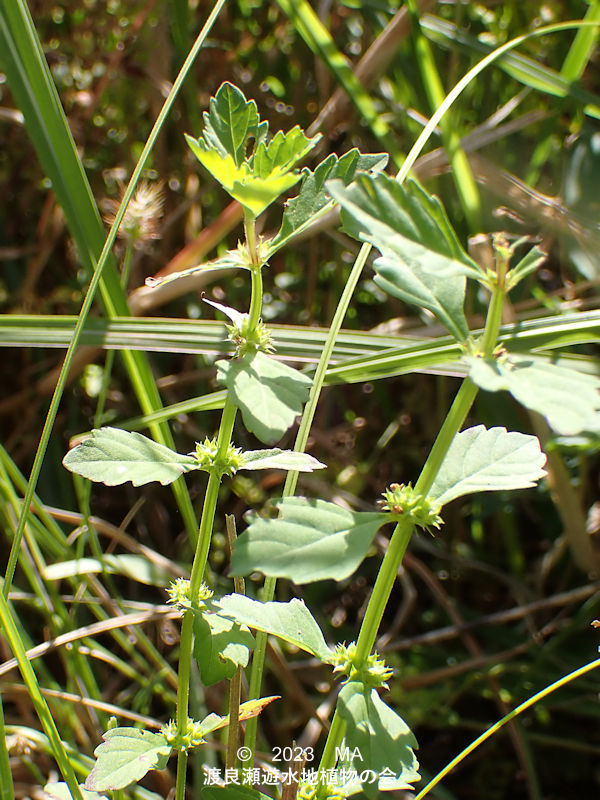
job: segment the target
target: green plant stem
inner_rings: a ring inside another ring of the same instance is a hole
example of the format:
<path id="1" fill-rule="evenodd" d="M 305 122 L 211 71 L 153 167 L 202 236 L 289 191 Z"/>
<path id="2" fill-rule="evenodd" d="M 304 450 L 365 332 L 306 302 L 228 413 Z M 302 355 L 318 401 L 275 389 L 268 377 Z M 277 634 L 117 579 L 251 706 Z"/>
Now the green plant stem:
<path id="1" fill-rule="evenodd" d="M 128 205 L 160 131 L 185 78 L 226 0 L 218 0 L 197 38 L 191 51 L 180 71 L 159 114 L 141 154 L 105 242 L 82 305 L 75 329 L 64 359 L 39 441 L 23 502 L 23 508 L 15 534 L 5 574 L 5 580 L 3 588 L 4 598 L 8 597 L 16 565 L 27 518 L 62 395 L 64 390 L 74 354 L 79 342 L 83 328 L 102 277 L 102 271 L 109 258 L 117 233 L 126 211 Z M 140 387 L 135 386 L 138 396 Z"/>
<path id="2" fill-rule="evenodd" d="M 340 330 L 350 302 L 372 247 L 366 243 L 361 248 L 341 296 L 327 335 L 314 377 L 308 400 L 305 406 L 294 445 L 294 451 L 303 452 L 305 448 L 336 339 Z M 249 699 L 259 698 L 266 653 L 267 635 L 263 632 L 257 632 L 249 685 Z M 254 754 L 258 722 L 257 718 L 252 718 L 247 721 L 244 742 L 245 746 Z M 299 473 L 290 470 L 287 474 L 282 497 L 292 497 L 296 489 Z M 276 578 L 266 577 L 263 588 L 261 598 L 265 602 L 273 600 L 277 582 Z M 253 761 L 253 754 L 248 759 L 244 760 L 243 765 L 250 766 Z"/>
<path id="3" fill-rule="evenodd" d="M 481 201 L 479 191 L 467 157 L 460 144 L 460 134 L 446 115 L 440 122 L 442 136 L 452 170 L 453 180 L 471 231 L 475 233 L 481 230 Z M 446 94 L 444 90 L 431 47 L 421 28 L 416 0 L 408 0 L 407 4 L 413 30 L 413 38 L 416 58 L 431 110 L 438 108 L 444 101 Z"/>
<path id="4" fill-rule="evenodd" d="M 0 592 L 0 623 L 4 633 L 17 660 L 21 673 L 37 715 L 47 736 L 60 771 L 71 793 L 73 800 L 84 800 L 64 745 L 61 739 L 46 701 L 40 690 L 36 675 L 29 660 L 19 632 L 16 626 L 7 600 L 3 592 Z"/>
<path id="5" fill-rule="evenodd" d="M 361 626 L 356 647 L 355 661 L 356 665 L 365 664 L 374 644 L 380 624 L 402 561 L 415 526 L 409 518 L 399 520 L 393 533 L 378 573 Z M 440 430 L 415 486 L 415 493 L 426 495 L 431 487 L 454 438 L 460 430 L 478 392 L 478 387 L 467 378 L 462 383 Z M 503 287 L 494 286 L 482 339 L 484 355 L 490 355 L 494 348 L 500 325 L 504 295 Z M 343 737 L 343 726 L 339 724 L 330 729 L 319 767 L 319 772 L 335 767 L 335 755 Z M 320 783 L 317 796 L 322 797 L 326 787 Z"/>
<path id="6" fill-rule="evenodd" d="M 541 700 L 568 683 L 599 667 L 600 667 L 600 659 L 596 659 L 562 677 L 525 701 L 507 714 L 478 737 L 454 758 L 415 796 L 414 800 L 421 800 L 458 764 L 506 724 Z"/>
<path id="7" fill-rule="evenodd" d="M 4 716 L 2 698 L 0 695 L 0 800 L 15 800 L 14 790 L 7 743 L 6 740 L 6 731 L 4 721 Z"/>

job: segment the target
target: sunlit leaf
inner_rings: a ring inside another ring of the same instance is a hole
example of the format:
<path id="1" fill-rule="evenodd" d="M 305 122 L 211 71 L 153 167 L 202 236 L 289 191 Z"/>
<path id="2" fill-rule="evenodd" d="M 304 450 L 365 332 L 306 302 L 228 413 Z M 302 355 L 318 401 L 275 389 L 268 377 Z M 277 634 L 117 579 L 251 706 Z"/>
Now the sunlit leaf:
<path id="1" fill-rule="evenodd" d="M 596 376 L 552 364 L 536 356 L 507 354 L 496 359 L 488 359 L 472 356 L 465 356 L 471 380 L 481 388 L 493 392 L 503 390 L 509 391 L 517 401 L 527 408 L 543 415 L 551 427 L 558 433 L 564 435 L 573 435 L 589 429 L 593 430 L 597 422 L 597 415 L 600 409 L 600 379 Z"/>
<path id="2" fill-rule="evenodd" d="M 231 574 L 245 575 L 255 571 L 274 577 L 284 577 L 300 584 L 326 579 L 342 580 L 352 574 L 368 553 L 377 530 L 390 519 L 386 513 L 351 511 L 329 502 L 298 497 L 290 497 L 277 502 L 279 515 L 272 519 L 256 518 L 236 540 L 231 561 Z"/>
<path id="3" fill-rule="evenodd" d="M 130 481 L 136 486 L 156 481 L 164 485 L 173 482 L 184 473 L 198 468 L 198 463 L 193 457 L 180 454 L 136 432 L 129 432 L 114 428 L 106 428 L 93 430 L 90 438 L 86 439 L 67 453 L 63 460 L 63 465 L 71 471 L 91 480 L 113 486 Z"/>
<path id="4" fill-rule="evenodd" d="M 151 561 L 145 556 L 125 553 L 117 555 L 104 554 L 101 559 L 86 557 L 53 563 L 44 568 L 44 580 L 59 580 L 98 573 L 118 574 L 147 585 L 153 585 L 163 587 L 172 578 L 172 574 L 162 566 Z"/>
<path id="5" fill-rule="evenodd" d="M 227 387 L 236 406 L 240 409 L 246 428 L 257 436 L 263 443 L 272 444 L 279 440 L 295 421 L 296 416 L 300 414 L 309 394 L 311 379 L 292 368 L 259 351 L 231 361 L 217 361 L 218 380 Z"/>
<path id="6" fill-rule="evenodd" d="M 360 173 L 348 188 L 340 180 L 329 181 L 326 186 L 332 196 L 342 207 L 342 219 L 345 232 L 359 240 L 372 243 L 382 254 L 374 263 L 377 284 L 387 292 L 407 302 L 427 309 L 435 315 L 458 340 L 464 341 L 469 333 L 463 310 L 466 275 L 479 279 L 484 275 L 476 263 L 465 253 L 438 199 L 427 193 L 419 184 L 410 180 L 402 184 L 382 173 L 375 174 Z"/>
<path id="7" fill-rule="evenodd" d="M 547 458 L 540 448 L 537 437 L 516 432 L 508 432 L 504 427 L 495 427 L 487 430 L 482 424 L 459 433 L 454 439 L 429 492 L 429 496 L 437 501 L 441 506 L 462 495 L 483 491 L 496 491 L 532 487 L 546 474 L 543 467 Z"/>
<path id="8" fill-rule="evenodd" d="M 358 171 L 383 169 L 389 157 L 384 153 L 363 155 L 356 149 L 352 149 L 341 157 L 331 153 L 313 172 L 305 168 L 299 194 L 286 202 L 280 230 L 273 240 L 269 243 L 269 252 L 273 254 L 289 241 L 291 237 L 305 229 L 333 206 L 334 202 L 325 187 L 325 181 L 336 178 L 340 179 L 344 185 L 348 185 Z"/>
<path id="9" fill-rule="evenodd" d="M 343 686 L 338 697 L 338 709 L 340 717 L 347 723 L 342 751 L 345 746 L 347 755 L 338 765 L 338 769 L 354 768 L 358 774 L 370 779 L 366 771 L 374 772 L 375 780 L 362 780 L 362 789 L 368 797 L 375 797 L 380 790 L 413 789 L 412 784 L 420 779 L 417 760 L 413 749 L 417 747 L 416 739 L 402 718 L 381 699 L 376 690 L 353 680 Z M 376 780 L 382 772 L 388 777 Z"/>
<path id="10" fill-rule="evenodd" d="M 73 800 L 73 797 L 66 783 L 61 782 L 59 783 L 49 783 L 44 786 L 44 790 L 48 796 L 54 800 Z M 106 800 L 106 795 L 101 795 L 94 791 L 86 790 L 81 784 L 79 787 L 84 800 Z"/>
<path id="11" fill-rule="evenodd" d="M 109 730 L 103 734 L 104 742 L 95 749 L 96 763 L 85 782 L 85 788 L 95 791 L 102 791 L 122 789 L 138 781 L 151 770 L 165 769 L 172 750 L 164 735 L 130 727 L 122 727 Z"/>
<path id="12" fill-rule="evenodd" d="M 322 660 L 328 662 L 332 654 L 314 617 L 303 602 L 295 598 L 288 602 L 260 602 L 239 594 L 230 594 L 221 598 L 216 604 L 223 612 L 239 622 L 251 628 L 269 633 L 295 645 Z"/>
<path id="13" fill-rule="evenodd" d="M 221 156 L 229 155 L 236 166 L 240 166 L 247 157 L 247 146 L 249 138 L 260 139 L 266 134 L 267 122 L 261 124 L 255 100 L 248 101 L 242 92 L 235 86 L 228 82 L 224 82 L 220 87 L 215 96 L 210 99 L 208 111 L 204 112 L 203 117 L 204 125 L 203 136 L 206 147 L 214 150 Z"/>
<path id="14" fill-rule="evenodd" d="M 239 469 L 251 470 L 274 469 L 279 469 L 302 472 L 311 472 L 317 469 L 322 469 L 327 467 L 313 457 L 306 453 L 287 450 L 276 449 L 265 450 L 247 451 L 242 453 L 245 464 Z"/>

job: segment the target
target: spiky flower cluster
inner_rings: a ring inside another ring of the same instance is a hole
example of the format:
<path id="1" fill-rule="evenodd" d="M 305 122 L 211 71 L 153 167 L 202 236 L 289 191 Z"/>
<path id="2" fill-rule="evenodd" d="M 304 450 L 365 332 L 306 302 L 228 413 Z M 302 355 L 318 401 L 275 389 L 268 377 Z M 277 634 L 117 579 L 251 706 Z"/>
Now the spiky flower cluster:
<path id="1" fill-rule="evenodd" d="M 382 687 L 388 688 L 386 682 L 393 674 L 393 670 L 385 665 L 384 660 L 380 658 L 376 652 L 369 655 L 365 661 L 358 661 L 356 653 L 357 647 L 355 642 L 348 645 L 338 644 L 333 657 L 334 673 L 340 673 L 346 676 L 346 681 L 360 681 L 363 685 L 377 688 Z"/>
<path id="2" fill-rule="evenodd" d="M 240 324 L 227 325 L 228 337 L 231 342 L 233 342 L 236 348 L 235 355 L 239 356 L 258 351 L 269 352 L 273 352 L 271 333 L 261 319 L 252 331 L 249 326 L 249 315 L 243 315 Z"/>
<path id="3" fill-rule="evenodd" d="M 200 469 L 208 471 L 216 471 L 221 475 L 225 474 L 232 475 L 245 465 L 245 459 L 240 449 L 229 444 L 224 457 L 218 458 L 218 443 L 216 438 L 210 439 L 207 436 L 202 443 L 196 443 L 196 450 L 191 454 L 197 459 Z"/>
<path id="4" fill-rule="evenodd" d="M 159 238 L 158 227 L 159 220 L 162 215 L 164 200 L 162 185 L 158 184 L 153 185 L 146 181 L 141 181 L 128 205 L 117 235 L 137 247 L 149 240 Z M 113 223 L 121 201 L 109 199 L 106 203 L 108 210 L 105 220 L 109 225 Z"/>
<path id="5" fill-rule="evenodd" d="M 401 484 L 393 483 L 383 494 L 382 508 L 397 517 L 410 517 L 414 525 L 418 526 L 431 533 L 431 528 L 439 529 L 444 522 L 439 514 L 440 505 L 428 497 L 415 492 L 411 484 Z"/>
<path id="6" fill-rule="evenodd" d="M 202 722 L 192 720 L 188 718 L 186 729 L 184 733 L 180 733 L 176 722 L 172 720 L 167 723 L 161 728 L 161 732 L 165 737 L 169 745 L 176 750 L 186 751 L 201 744 L 205 741 L 202 730 L 203 726 Z"/>
<path id="7" fill-rule="evenodd" d="M 191 598 L 191 585 L 189 580 L 179 577 L 172 582 L 166 590 L 169 597 L 167 602 L 176 605 L 183 610 L 192 608 L 203 608 L 205 605 L 205 601 L 210 599 L 213 595 L 212 590 L 202 583 L 196 597 Z"/>

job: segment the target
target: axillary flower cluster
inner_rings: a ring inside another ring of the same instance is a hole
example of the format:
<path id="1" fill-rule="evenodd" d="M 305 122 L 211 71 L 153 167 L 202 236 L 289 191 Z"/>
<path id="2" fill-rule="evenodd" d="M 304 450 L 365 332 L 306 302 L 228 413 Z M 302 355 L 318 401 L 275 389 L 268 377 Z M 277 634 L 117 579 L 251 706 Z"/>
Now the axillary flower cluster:
<path id="1" fill-rule="evenodd" d="M 413 524 L 431 533 L 431 528 L 439 529 L 444 522 L 439 514 L 440 508 L 439 504 L 427 496 L 417 493 L 410 483 L 406 484 L 393 483 L 383 494 L 383 499 L 380 503 L 382 508 L 398 519 L 409 517 Z"/>

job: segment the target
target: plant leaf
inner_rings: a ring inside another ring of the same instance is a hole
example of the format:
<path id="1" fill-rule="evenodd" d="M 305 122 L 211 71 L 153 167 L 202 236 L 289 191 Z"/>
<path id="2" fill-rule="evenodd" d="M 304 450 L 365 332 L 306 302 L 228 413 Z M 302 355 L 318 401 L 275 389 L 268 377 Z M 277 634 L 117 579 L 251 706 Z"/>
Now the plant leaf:
<path id="1" fill-rule="evenodd" d="M 228 82 L 223 82 L 216 94 L 209 102 L 209 109 L 203 113 L 204 128 L 202 133 L 206 147 L 215 151 L 222 157 L 229 155 L 237 168 L 245 161 L 247 144 L 250 138 L 263 138 L 266 133 L 267 122 L 261 124 L 255 100 L 248 101 L 242 92 L 235 86 Z"/>
<path id="2" fill-rule="evenodd" d="M 280 515 L 273 519 L 256 518 L 235 542 L 231 563 L 231 575 L 245 575 L 257 570 L 271 577 L 284 577 L 300 584 L 326 579 L 342 580 L 352 574 L 366 556 L 377 530 L 390 519 L 388 514 L 375 512 L 353 512 L 329 502 L 290 496 L 276 503 Z"/>
<path id="3" fill-rule="evenodd" d="M 62 782 L 58 783 L 49 783 L 44 786 L 44 791 L 54 800 L 73 800 L 73 797 L 66 783 Z M 79 787 L 84 800 L 106 800 L 106 795 L 100 795 L 94 791 L 86 790 L 81 784 Z"/>
<path id="4" fill-rule="evenodd" d="M 465 357 L 471 380 L 481 388 L 488 391 L 508 390 L 517 401 L 527 408 L 542 414 L 553 429 L 561 435 L 573 435 L 594 427 L 600 407 L 600 378 L 553 364 L 530 355 L 520 356 L 508 354 L 495 360 L 472 356 Z"/>
<path id="5" fill-rule="evenodd" d="M 362 781 L 362 789 L 368 797 L 375 797 L 379 791 L 397 789 L 411 789 L 414 782 L 419 780 L 418 765 L 413 749 L 418 746 L 414 736 L 402 718 L 381 699 L 375 689 L 363 686 L 360 682 L 353 681 L 343 685 L 338 698 L 338 708 L 340 716 L 346 723 L 344 746 L 348 748 L 348 756 L 338 764 L 338 770 L 344 767 L 356 769 L 359 776 L 369 770 L 376 774 L 373 782 Z M 383 772 L 386 776 L 377 781 L 376 776 Z M 358 754 L 352 758 L 353 750 Z"/>
<path id="6" fill-rule="evenodd" d="M 470 259 L 461 246 L 438 199 L 428 193 L 416 182 L 409 180 L 402 184 L 382 173 L 375 175 L 360 173 L 351 185 L 345 188 L 340 180 L 328 181 L 327 188 L 332 196 L 342 207 L 343 230 L 358 240 L 369 242 L 379 249 L 383 256 L 375 260 L 376 282 L 382 289 L 406 302 L 425 308 L 432 312 L 459 341 L 464 341 L 469 333 L 463 310 L 466 275 L 478 279 L 483 279 L 483 273 L 476 263 Z"/>
<path id="7" fill-rule="evenodd" d="M 258 178 L 267 179 L 274 174 L 289 172 L 297 162 L 303 158 L 316 144 L 321 137 L 318 135 L 310 140 L 298 124 L 286 133 L 278 131 L 268 144 L 264 140 L 256 146 L 252 160 L 252 172 Z"/>
<path id="8" fill-rule="evenodd" d="M 383 169 L 387 165 L 388 155 L 383 153 L 362 155 L 357 149 L 352 149 L 341 157 L 331 153 L 314 171 L 305 168 L 299 194 L 286 202 L 280 230 L 269 244 L 269 255 L 275 253 L 295 235 L 305 229 L 331 208 L 334 202 L 325 187 L 325 181 L 336 178 L 346 185 L 351 182 L 358 171 Z"/>
<path id="9" fill-rule="evenodd" d="M 242 453 L 245 463 L 240 469 L 250 470 L 273 469 L 279 469 L 302 472 L 311 472 L 317 469 L 322 469 L 327 467 L 310 455 L 305 453 L 287 450 L 281 450 L 276 448 L 267 450 L 246 451 Z"/>
<path id="10" fill-rule="evenodd" d="M 116 555 L 104 554 L 101 559 L 86 557 L 54 563 L 46 566 L 43 573 L 45 580 L 59 580 L 103 572 L 122 575 L 143 584 L 163 587 L 172 578 L 172 574 L 164 566 L 152 562 L 145 556 L 125 553 Z"/>
<path id="11" fill-rule="evenodd" d="M 236 406 L 240 409 L 246 428 L 257 436 L 264 443 L 271 444 L 279 440 L 293 423 L 308 398 L 311 379 L 294 369 L 259 351 L 231 361 L 217 360 L 218 380 L 227 387 Z"/>
<path id="12" fill-rule="evenodd" d="M 504 427 L 495 427 L 487 430 L 482 424 L 456 434 L 428 495 L 442 506 L 459 496 L 481 491 L 497 491 L 532 487 L 546 474 L 543 467 L 547 458 L 540 448 L 537 437 L 516 432 L 508 432 Z"/>
<path id="13" fill-rule="evenodd" d="M 165 485 L 171 483 L 184 473 L 199 468 L 196 459 L 187 455 L 182 455 L 136 432 L 129 432 L 114 428 L 107 427 L 93 430 L 90 438 L 86 439 L 68 452 L 63 461 L 63 465 L 71 471 L 93 481 L 102 482 L 109 486 L 120 485 L 130 480 L 136 487 L 156 480 Z"/>
<path id="14" fill-rule="evenodd" d="M 85 782 L 85 788 L 96 791 L 119 790 L 139 781 L 149 771 L 162 769 L 166 766 L 172 750 L 164 735 L 129 727 L 119 727 L 107 731 L 103 734 L 104 742 L 95 749 L 96 763 Z"/>
<path id="15" fill-rule="evenodd" d="M 194 632 L 194 656 L 198 664 L 203 685 L 212 685 L 225 678 L 232 678 L 238 666 L 247 667 L 250 651 L 255 645 L 254 638 L 248 629 L 232 619 L 219 614 L 217 605 L 207 603 L 208 608 L 215 608 L 217 612 L 195 610 L 193 626 Z"/>
<path id="16" fill-rule="evenodd" d="M 215 603 L 223 613 L 251 628 L 274 635 L 310 653 L 325 662 L 330 663 L 332 652 L 325 642 L 323 635 L 317 623 L 304 603 L 295 598 L 288 602 L 260 602 L 239 594 L 231 594 L 223 597 Z"/>

